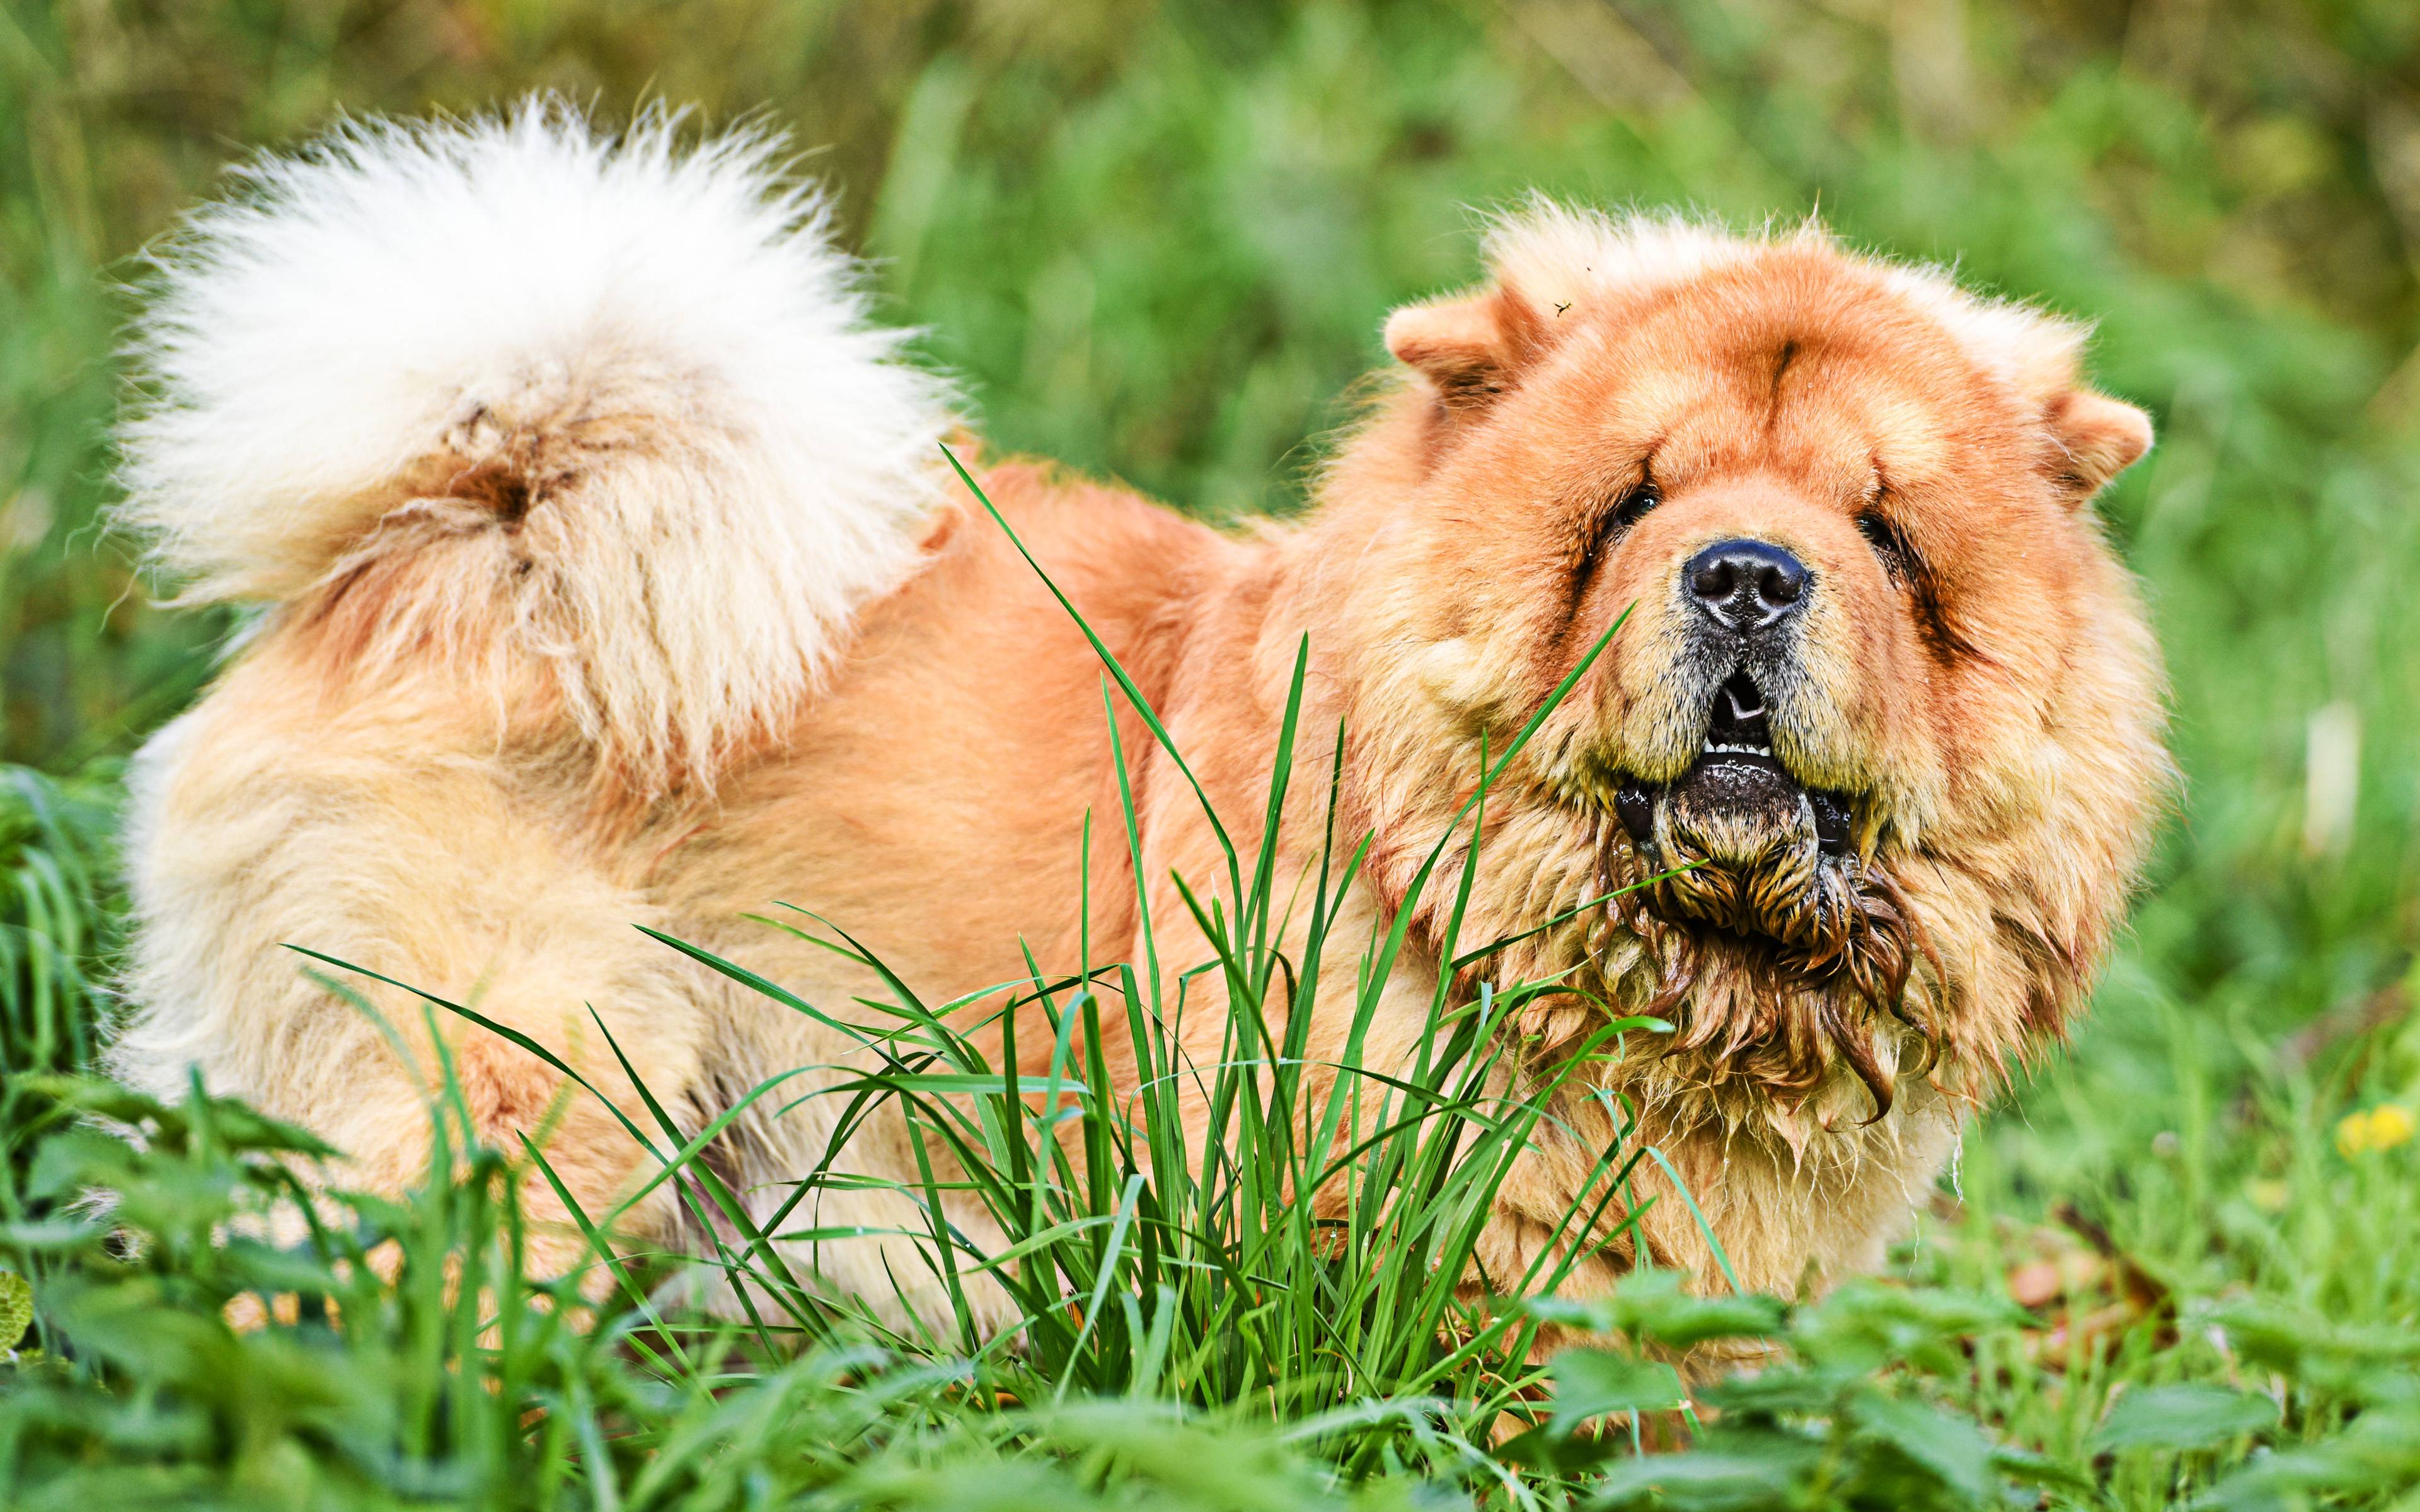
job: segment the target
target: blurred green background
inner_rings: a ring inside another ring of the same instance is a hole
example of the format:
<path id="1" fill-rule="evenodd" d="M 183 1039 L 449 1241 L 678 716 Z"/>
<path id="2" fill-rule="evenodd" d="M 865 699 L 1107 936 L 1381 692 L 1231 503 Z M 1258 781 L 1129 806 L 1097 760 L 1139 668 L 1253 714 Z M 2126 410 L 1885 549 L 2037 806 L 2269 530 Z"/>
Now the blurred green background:
<path id="1" fill-rule="evenodd" d="M 2101 381 L 2155 412 L 2162 443 L 2100 506 L 2146 585 L 2171 662 L 2185 795 L 2145 903 L 2078 1048 L 1971 1143 L 1961 1181 L 2018 1211 L 2085 1199 L 2164 1265 L 2239 1273 L 2338 1249 L 2323 1141 L 2251 1137 L 2273 1114 L 2310 1129 L 2348 1103 L 2419 1091 L 2408 983 L 2420 926 L 2420 533 L 2412 501 L 2420 449 L 2420 8 L 2405 0 L 1913 0 L 1311 4 L 1013 1 L 880 4 L 6 0 L 0 38 L 0 758 L 64 771 L 119 753 L 191 695 L 225 623 L 154 606 L 106 531 L 114 350 L 143 247 L 252 147 L 295 144 L 345 112 L 467 111 L 546 85 L 618 116 L 649 100 L 695 105 L 705 124 L 757 114 L 792 134 L 837 193 L 846 237 L 876 257 L 890 312 L 922 325 L 995 440 L 1121 477 L 1212 517 L 1290 508 L 1390 304 L 1472 278 L 1479 215 L 1533 189 L 1597 203 L 1689 207 L 1745 224 L 1815 211 L 1860 245 L 1957 265 L 1970 283 L 2098 319 Z M 2409 1311 L 2412 1292 L 2305 1266 L 2279 1283 L 2325 1305 L 2364 1285 L 2371 1305 Z M 2363 1250 L 2409 1272 L 2408 1242 Z"/>

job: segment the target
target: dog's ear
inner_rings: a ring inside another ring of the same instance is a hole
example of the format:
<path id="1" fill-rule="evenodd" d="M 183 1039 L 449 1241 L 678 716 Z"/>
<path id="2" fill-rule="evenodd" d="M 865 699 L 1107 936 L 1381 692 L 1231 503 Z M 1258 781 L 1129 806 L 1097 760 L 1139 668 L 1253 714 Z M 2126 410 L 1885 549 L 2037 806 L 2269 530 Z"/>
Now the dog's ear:
<path id="1" fill-rule="evenodd" d="M 1424 378 L 1440 404 L 1450 413 L 1466 413 L 1485 407 L 1518 384 L 1519 375 L 1544 350 L 1544 326 L 1531 303 L 1509 284 L 1471 296 L 1404 307 L 1394 312 L 1384 328 L 1388 350 Z"/>
<path id="2" fill-rule="evenodd" d="M 2044 409 L 2044 420 L 2056 448 L 2051 462 L 2054 478 L 2071 504 L 2081 505 L 2148 452 L 2153 441 L 2152 424 L 2143 409 L 2080 386 L 2052 398 Z"/>

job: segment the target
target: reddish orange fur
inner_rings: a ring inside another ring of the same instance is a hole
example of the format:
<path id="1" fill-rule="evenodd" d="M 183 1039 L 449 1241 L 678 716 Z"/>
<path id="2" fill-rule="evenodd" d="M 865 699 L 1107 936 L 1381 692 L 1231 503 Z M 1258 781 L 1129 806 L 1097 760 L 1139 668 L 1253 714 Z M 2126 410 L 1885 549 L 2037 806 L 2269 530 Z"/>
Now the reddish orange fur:
<path id="1" fill-rule="evenodd" d="M 1778 690 L 1777 752 L 1803 779 L 1869 797 L 1865 851 L 1902 888 L 1931 955 L 1914 960 L 1911 1011 L 1932 1041 L 1930 1065 L 1877 1017 L 1875 1045 L 1901 1084 L 1897 1108 L 1869 1128 L 1866 1088 L 1820 1036 L 1796 1050 L 1813 1078 L 1792 1100 L 1741 1079 L 1738 1046 L 1781 1031 L 1753 1015 L 1867 1012 L 1838 998 L 1761 999 L 1753 954 L 1701 952 L 1675 998 L 1655 928 L 1618 909 L 1585 917 L 1490 962 L 1498 978 L 1570 973 L 1598 999 L 1561 998 L 1531 1017 L 1520 1076 L 1603 1012 L 1660 1003 L 1681 1026 L 1672 1054 L 1639 1037 L 1573 1096 L 1502 1193 L 1483 1253 L 1492 1276 L 1514 1275 L 1578 1203 L 1610 1127 L 1599 1092 L 1622 1094 L 1687 1182 L 1747 1285 L 1789 1290 L 1874 1263 L 2010 1060 L 2063 1035 L 2118 923 L 2164 780 L 2157 659 L 2127 579 L 2080 501 L 2149 444 L 2139 413 L 2077 387 L 2071 336 L 1996 363 L 1888 270 L 1804 236 L 1752 244 L 1706 268 L 1611 281 L 1516 239 L 1489 290 L 1396 316 L 1388 342 L 1409 366 L 1342 444 L 1306 519 L 1228 535 L 1037 462 L 980 462 L 985 492 L 1155 704 L 1239 844 L 1254 845 L 1296 645 L 1311 646 L 1299 776 L 1280 840 L 1280 891 L 1317 861 L 1328 751 L 1343 729 L 1342 842 L 1374 837 L 1333 980 L 1404 896 L 1479 775 L 1620 616 L 1624 626 L 1493 794 L 1464 949 L 1529 929 L 1600 890 L 1616 774 L 1670 779 L 1699 748 L 1704 694 L 1675 695 L 1676 565 L 1707 541 L 1746 533 L 1795 551 L 1819 581 L 1799 684 Z M 357 564 L 278 613 L 204 710 L 194 737 L 270 770 L 409 770 L 384 799 L 416 812 L 449 803 L 448 762 L 492 762 L 503 785 L 485 829 L 428 821 L 471 846 L 522 834 L 651 922 L 728 954 L 835 1011 L 879 985 L 829 954 L 739 920 L 779 898 L 834 920 L 933 1002 L 1027 977 L 1026 945 L 1050 972 L 1142 956 L 1133 900 L 1138 866 L 1167 986 L 1205 954 L 1171 876 L 1214 889 L 1225 868 L 1191 788 L 1105 681 L 1091 647 L 999 529 L 963 499 L 933 523 L 922 570 L 865 611 L 827 684 L 781 723 L 736 743 L 708 786 L 626 780 L 578 726 L 546 667 L 444 600 L 458 553 L 513 550 L 488 492 L 452 489 L 380 530 L 424 532 L 406 555 L 363 546 Z M 847 1057 L 826 1034 L 631 937 L 601 935 L 569 954 L 594 980 L 530 980 L 494 1011 L 599 1067 L 576 1011 L 594 1000 L 650 1077 L 701 1120 L 762 1074 Z M 1371 1049 L 1382 1063 L 1409 1055 L 1442 951 L 1442 909 L 1469 857 L 1450 842 Z M 416 920 L 361 920 L 359 939 L 400 938 L 396 973 L 452 993 L 523 948 L 512 928 L 462 918 L 460 943 L 414 954 Z M 533 1124 L 552 1086 L 499 1047 L 461 1041 L 457 1059 L 474 1111 L 499 1134 Z M 593 1106 L 556 1134 L 566 1180 L 600 1211 L 637 1166 L 625 1136 Z M 1656 1258 L 1710 1271 L 1708 1247 L 1684 1206 L 1662 1201 L 1638 1230 Z M 1881 508 L 1931 566 L 1916 591 L 1893 583 L 1856 523 Z M 1651 471 L 1665 498 L 1608 552 L 1590 551 L 1604 511 Z M 1186 1044 L 1205 1059 L 1222 1041 L 1215 974 L 1188 988 Z M 851 1168 L 910 1177 L 900 1134 L 876 1124 L 850 1150 Z M 1119 719 L 1141 838 L 1129 863 L 1104 720 Z M 797 1173 L 814 1139 L 764 1127 L 759 1182 Z M 324 1088 L 256 1088 L 275 1112 L 312 1116 Z M 1335 999 L 1318 1004 L 1312 1057 L 1342 1050 Z M 1578 1288 L 1610 1286 L 1628 1243 L 1581 1266 Z M 830 1259 L 831 1273 L 876 1290 L 881 1272 Z M 620 819 L 591 822 L 600 790 Z"/>

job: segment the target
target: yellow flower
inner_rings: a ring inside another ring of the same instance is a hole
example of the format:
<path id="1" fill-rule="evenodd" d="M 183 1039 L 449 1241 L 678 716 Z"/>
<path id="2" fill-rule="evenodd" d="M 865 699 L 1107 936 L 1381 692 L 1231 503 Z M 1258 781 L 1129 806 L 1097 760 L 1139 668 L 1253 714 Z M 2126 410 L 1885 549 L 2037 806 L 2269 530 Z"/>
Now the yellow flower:
<path id="1" fill-rule="evenodd" d="M 2338 1124 L 2335 1137 L 2339 1150 L 2349 1158 L 2366 1151 L 2390 1149 L 2412 1140 L 2415 1132 L 2415 1120 L 2412 1110 L 2396 1104 L 2383 1104 L 2369 1111 L 2350 1113 Z"/>
<path id="2" fill-rule="evenodd" d="M 2379 1149 L 2391 1149 L 2410 1141 L 2415 1134 L 2415 1119 L 2412 1111 L 2400 1105 L 2387 1104 L 2373 1110 L 2370 1119 L 2370 1147 Z"/>

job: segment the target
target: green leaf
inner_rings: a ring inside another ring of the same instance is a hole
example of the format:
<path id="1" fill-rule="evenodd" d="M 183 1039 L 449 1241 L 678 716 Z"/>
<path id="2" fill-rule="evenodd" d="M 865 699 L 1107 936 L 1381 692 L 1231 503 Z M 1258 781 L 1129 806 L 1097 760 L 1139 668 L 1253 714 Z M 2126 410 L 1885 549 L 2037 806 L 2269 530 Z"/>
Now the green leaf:
<path id="1" fill-rule="evenodd" d="M 1606 1333 L 1620 1333 L 1678 1350 L 1717 1338 L 1770 1338 L 1779 1335 L 1788 1311 L 1783 1302 L 1761 1293 L 1701 1298 L 1686 1291 L 1687 1273 L 1673 1269 L 1640 1270 L 1621 1279 L 1611 1294 L 1579 1303 L 1549 1297 L 1531 1304 L 1531 1312 L 1543 1319 Z"/>
<path id="2" fill-rule="evenodd" d="M 1971 1296 L 1931 1288 L 1892 1287 L 1870 1279 L 1852 1280 L 1817 1305 L 1800 1309 L 1792 1325 L 1792 1339 L 1809 1362 L 1858 1371 L 1873 1371 L 1893 1364 L 1911 1363 L 1942 1371 L 1956 1369 L 1961 1341 L 1975 1335 L 2024 1323 L 2024 1314 L 2008 1300 Z"/>
<path id="3" fill-rule="evenodd" d="M 57 1218 L 0 1224 L 0 1245 L 24 1252 L 43 1252 L 73 1249 L 92 1242 L 105 1231 L 104 1226 L 77 1218 Z"/>
<path id="4" fill-rule="evenodd" d="M 2367 1399 L 2374 1399 L 2367 1383 L 2381 1368 L 2406 1378 L 2420 1362 L 2420 1331 L 2339 1323 L 2306 1308 L 2284 1303 L 2245 1299 L 2212 1309 L 2208 1319 L 2222 1330 L 2240 1356 L 2248 1363 L 2271 1368 L 2304 1383 L 2321 1382 Z"/>
<path id="5" fill-rule="evenodd" d="M 33 1318 L 33 1292 L 30 1285 L 22 1275 L 7 1271 L 0 1271 L 0 1351 L 12 1350 L 24 1335 Z"/>
<path id="6" fill-rule="evenodd" d="M 1711 1384 L 1698 1394 L 1700 1400 L 1731 1414 L 1770 1419 L 1791 1414 L 1824 1415 L 1832 1412 L 1842 1390 L 1858 1379 L 1855 1374 L 1783 1365 L 1768 1367 L 1751 1375 L 1741 1375 Z"/>
<path id="7" fill-rule="evenodd" d="M 1991 1443 L 1972 1422 L 1951 1416 L 1920 1402 L 1869 1391 L 1859 1394 L 1854 1406 L 1855 1430 L 1860 1439 L 1890 1445 L 1958 1497 L 1978 1504 L 1993 1500 L 1995 1491 Z"/>
<path id="8" fill-rule="evenodd" d="M 2081 1493 L 2090 1493 L 2097 1484 L 2089 1473 L 2034 1451 L 2001 1444 L 1992 1452 L 1992 1466 L 2005 1476 L 2035 1486 L 2058 1488 Z"/>
<path id="9" fill-rule="evenodd" d="M 1668 1411 L 1678 1407 L 1686 1399 L 1677 1374 L 1669 1364 L 1635 1358 L 1602 1350 L 1574 1349 L 1556 1355 L 1548 1367 L 1557 1386 L 1552 1428 L 1565 1434 L 1581 1422 L 1614 1412 Z"/>
<path id="10" fill-rule="evenodd" d="M 2269 1455 L 2242 1467 L 2192 1504 L 2197 1508 L 2223 1508 L 2229 1512 L 2259 1512 L 2309 1506 L 2324 1496 L 2332 1505 L 2366 1494 L 2402 1494 L 2420 1483 L 2420 1412 L 2368 1412 L 2335 1438 Z M 2396 1512 L 2405 1512 L 2412 1504 L 2409 1499 L 2392 1504 Z"/>
<path id="11" fill-rule="evenodd" d="M 1726 1438 L 1723 1446 L 1630 1458 L 1607 1471 L 1591 1504 L 1607 1510 L 1656 1506 L 1681 1512 L 1765 1512 L 1797 1503 L 1793 1490 L 1814 1470 L 1822 1452 L 1818 1444 L 1785 1434 L 1770 1432 Z"/>
<path id="12" fill-rule="evenodd" d="M 2280 1421 L 2277 1404 L 2266 1396 L 2209 1384 L 2188 1383 L 2129 1390 L 2118 1398 L 2091 1443 L 2095 1451 L 2138 1448 L 2186 1450 L 2207 1448 L 2244 1433 L 2269 1431 Z"/>

